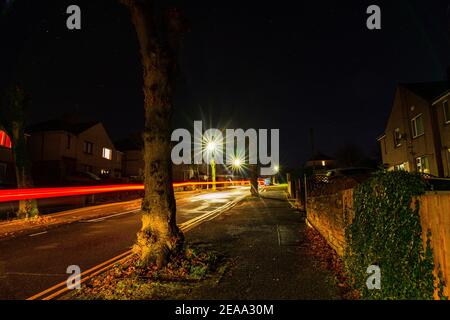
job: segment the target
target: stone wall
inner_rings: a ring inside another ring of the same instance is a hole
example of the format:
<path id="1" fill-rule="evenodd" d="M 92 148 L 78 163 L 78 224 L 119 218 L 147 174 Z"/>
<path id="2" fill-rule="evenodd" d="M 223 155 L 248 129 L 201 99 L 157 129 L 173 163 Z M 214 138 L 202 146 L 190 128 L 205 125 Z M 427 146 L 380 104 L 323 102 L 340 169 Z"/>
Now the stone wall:
<path id="1" fill-rule="evenodd" d="M 319 231 L 333 249 L 342 257 L 345 249 L 345 229 L 351 222 L 353 215 L 353 188 L 328 195 L 312 197 L 308 197 L 307 202 L 307 219 L 309 224 Z M 450 280 L 450 192 L 429 192 L 420 197 L 420 209 L 421 221 L 423 233 L 424 245 L 426 244 L 426 234 L 429 229 L 432 233 L 431 245 L 433 249 L 433 253 L 437 272 L 439 267 L 443 275 L 444 281 L 448 284 Z M 450 293 L 447 286 L 445 292 L 446 296 Z"/>

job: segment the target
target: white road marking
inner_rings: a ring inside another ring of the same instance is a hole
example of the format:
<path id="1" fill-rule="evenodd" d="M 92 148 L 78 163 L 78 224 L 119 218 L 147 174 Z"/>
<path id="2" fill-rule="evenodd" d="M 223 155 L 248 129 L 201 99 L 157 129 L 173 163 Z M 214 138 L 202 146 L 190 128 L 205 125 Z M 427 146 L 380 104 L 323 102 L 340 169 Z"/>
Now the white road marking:
<path id="1" fill-rule="evenodd" d="M 134 210 L 123 212 L 122 212 L 115 214 L 99 218 L 89 220 L 81 221 L 82 222 L 89 223 L 96 222 L 100 222 L 110 218 L 116 217 L 124 215 L 131 213 L 136 213 L 140 211 L 140 209 L 136 209 L 138 210 Z"/>
<path id="2" fill-rule="evenodd" d="M 196 208 L 184 211 L 183 213 L 195 213 L 199 211 L 201 211 L 209 207 L 209 205 L 202 205 L 198 207 L 196 207 Z"/>
<path id="3" fill-rule="evenodd" d="M 32 237 L 44 234 L 45 234 L 49 231 L 43 231 L 45 232 L 41 232 L 29 235 L 29 237 Z"/>
<path id="4" fill-rule="evenodd" d="M 277 231 L 278 245 L 281 246 L 281 237 L 280 232 L 279 225 L 277 225 Z"/>

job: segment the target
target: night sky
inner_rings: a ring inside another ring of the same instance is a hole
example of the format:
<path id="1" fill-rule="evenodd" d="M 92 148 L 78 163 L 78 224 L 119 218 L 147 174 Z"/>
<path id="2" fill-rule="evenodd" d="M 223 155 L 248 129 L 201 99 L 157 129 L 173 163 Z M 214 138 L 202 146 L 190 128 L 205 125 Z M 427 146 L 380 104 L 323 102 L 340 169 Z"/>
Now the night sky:
<path id="1" fill-rule="evenodd" d="M 186 13 L 191 31 L 186 35 L 181 60 L 182 71 L 175 101 L 174 128 L 192 126 L 192 121 L 203 119 L 212 127 L 251 128 L 279 128 L 281 135 L 281 165 L 298 166 L 310 156 L 309 128 L 315 128 L 316 148 L 331 155 L 343 144 L 358 144 L 370 155 L 377 149 L 376 139 L 383 131 L 390 110 L 396 84 L 400 82 L 420 82 L 446 79 L 446 69 L 450 64 L 450 35 L 449 31 L 450 1 L 243 1 L 164 1 L 178 6 Z M 3 11 L 0 15 L 0 84 L 2 88 L 14 80 L 23 83 L 33 100 L 29 123 L 50 119 L 66 113 L 76 112 L 88 119 L 103 121 L 115 141 L 143 127 L 143 110 L 142 77 L 137 40 L 127 10 L 115 1 L 62 1 L 3 1 Z M 82 31 L 69 31 L 66 27 L 66 7 L 71 4 L 80 5 L 82 12 Z M 371 31 L 366 28 L 366 8 L 372 3 L 382 8 L 382 30 Z"/>

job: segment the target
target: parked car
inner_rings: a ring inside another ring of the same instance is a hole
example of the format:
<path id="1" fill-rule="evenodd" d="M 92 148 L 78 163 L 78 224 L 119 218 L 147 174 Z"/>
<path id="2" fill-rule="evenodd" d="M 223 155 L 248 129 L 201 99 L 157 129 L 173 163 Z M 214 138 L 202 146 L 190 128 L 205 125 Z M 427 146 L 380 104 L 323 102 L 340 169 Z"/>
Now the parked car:
<path id="1" fill-rule="evenodd" d="M 68 184 L 81 185 L 91 185 L 100 184 L 102 180 L 101 178 L 94 174 L 90 172 L 77 172 L 77 173 L 66 178 L 68 179 L 66 180 Z"/>

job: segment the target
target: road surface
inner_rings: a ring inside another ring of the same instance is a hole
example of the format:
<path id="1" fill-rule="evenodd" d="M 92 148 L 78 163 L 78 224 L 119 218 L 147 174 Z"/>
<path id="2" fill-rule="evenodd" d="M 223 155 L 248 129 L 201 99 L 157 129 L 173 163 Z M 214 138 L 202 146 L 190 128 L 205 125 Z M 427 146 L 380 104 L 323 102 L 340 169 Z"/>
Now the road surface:
<path id="1" fill-rule="evenodd" d="M 135 240 L 136 234 L 141 225 L 139 211 L 122 214 L 118 212 L 108 217 L 83 221 L 61 226 L 44 232 L 0 241 L 0 299 L 25 299 L 67 279 L 66 268 L 71 265 L 78 265 L 82 272 L 114 257 L 130 249 Z M 212 193 L 190 194 L 177 197 L 177 223 L 180 224 L 211 211 L 216 210 L 237 198 L 249 193 L 249 187 L 241 187 Z"/>

